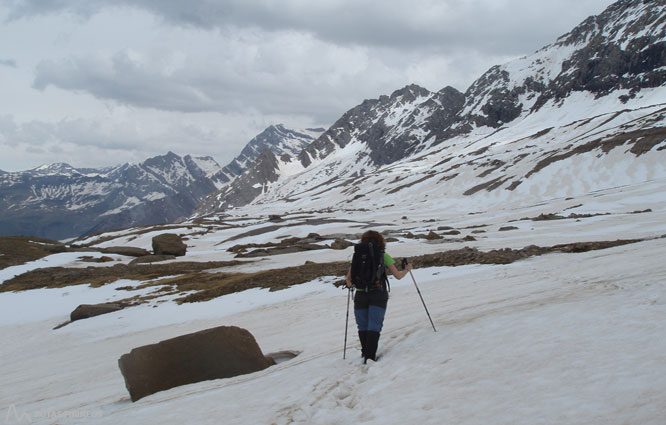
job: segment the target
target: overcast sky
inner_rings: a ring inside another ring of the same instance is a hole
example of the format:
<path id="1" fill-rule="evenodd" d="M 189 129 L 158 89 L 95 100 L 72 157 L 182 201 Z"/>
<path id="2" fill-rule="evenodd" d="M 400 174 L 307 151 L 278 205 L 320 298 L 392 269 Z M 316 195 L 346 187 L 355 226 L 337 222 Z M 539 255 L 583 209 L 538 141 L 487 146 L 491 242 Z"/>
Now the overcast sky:
<path id="1" fill-rule="evenodd" d="M 11 171 L 30 169 L 45 163 L 66 162 L 76 167 L 99 167 L 141 161 L 170 150 L 181 155 L 212 156 L 223 166 L 230 161 L 250 139 L 270 125 L 281 123 L 291 128 L 328 127 L 346 111 L 368 98 L 377 98 L 414 82 L 434 92 L 449 85 L 463 91 L 489 67 L 530 53 L 554 41 L 590 15 L 602 13 L 612 0 L 194 0 L 0 0 L 0 170 Z"/>

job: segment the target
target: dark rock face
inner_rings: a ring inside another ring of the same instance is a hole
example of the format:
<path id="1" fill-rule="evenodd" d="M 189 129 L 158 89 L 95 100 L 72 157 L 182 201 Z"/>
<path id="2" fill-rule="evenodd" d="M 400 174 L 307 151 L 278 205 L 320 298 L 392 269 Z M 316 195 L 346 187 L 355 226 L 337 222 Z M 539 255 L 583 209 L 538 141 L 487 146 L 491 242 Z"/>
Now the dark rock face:
<path id="1" fill-rule="evenodd" d="M 113 312 L 118 311 L 125 308 L 119 304 L 109 303 L 104 303 L 102 304 L 98 304 L 90 305 L 86 304 L 80 305 L 70 314 L 70 319 L 73 323 L 73 321 L 85 319 L 96 316 Z"/>
<path id="2" fill-rule="evenodd" d="M 152 245 L 155 255 L 162 256 L 162 255 L 185 256 L 187 247 L 183 242 L 181 237 L 175 234 L 162 234 L 152 238 Z"/>
<path id="3" fill-rule="evenodd" d="M 270 366 L 275 363 L 263 355 L 255 339 L 249 331 L 236 327 L 221 326 L 166 340 L 158 343 L 135 348 L 131 352 L 120 357 L 118 364 L 133 402 L 156 392 L 184 385 L 214 379 L 226 378 L 258 371 Z"/>

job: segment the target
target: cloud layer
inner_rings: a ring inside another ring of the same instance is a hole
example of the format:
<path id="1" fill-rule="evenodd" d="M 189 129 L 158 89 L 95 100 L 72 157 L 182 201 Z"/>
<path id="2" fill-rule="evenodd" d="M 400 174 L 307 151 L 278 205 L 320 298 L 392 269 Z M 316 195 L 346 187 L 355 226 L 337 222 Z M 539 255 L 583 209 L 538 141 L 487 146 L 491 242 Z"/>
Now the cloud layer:
<path id="1" fill-rule="evenodd" d="M 433 91 L 451 85 L 463 91 L 490 66 L 531 52 L 552 41 L 591 14 L 600 12 L 611 3 L 607 0 L 563 0 L 556 2 L 541 0 L 388 0 L 381 2 L 365 0 L 281 0 L 204 0 L 193 2 L 174 0 L 0 0 L 0 39 L 23 41 L 9 46 L 0 62 L 0 88 L 17 101 L 0 105 L 0 144 L 22 159 L 0 159 L 0 169 L 36 166 L 42 162 L 69 161 L 83 165 L 93 149 L 99 163 L 123 160 L 139 160 L 168 151 L 213 155 L 222 163 L 228 162 L 250 139 L 268 125 L 281 122 L 290 127 L 327 126 L 364 99 L 378 97 L 415 82 Z"/>

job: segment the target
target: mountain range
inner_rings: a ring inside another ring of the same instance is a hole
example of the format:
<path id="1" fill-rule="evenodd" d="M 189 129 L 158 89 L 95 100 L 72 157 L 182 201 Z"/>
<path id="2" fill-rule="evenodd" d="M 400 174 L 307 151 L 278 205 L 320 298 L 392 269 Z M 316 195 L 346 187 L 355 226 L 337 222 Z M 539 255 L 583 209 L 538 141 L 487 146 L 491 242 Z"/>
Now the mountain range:
<path id="1" fill-rule="evenodd" d="M 562 197 L 666 176 L 664 167 L 666 94 L 666 58 L 665 1 L 622 0 L 615 3 L 599 15 L 590 17 L 551 44 L 526 57 L 490 68 L 463 93 L 449 86 L 435 93 L 413 84 L 388 95 L 366 101 L 348 111 L 320 137 L 300 152 L 297 165 L 266 153 L 247 171 L 246 179 L 237 179 L 233 184 L 236 193 L 254 194 L 243 201 L 281 212 L 330 208 L 383 208 L 400 202 L 445 207 L 510 203 L 535 202 L 553 192 Z M 216 203 L 201 204 L 196 213 L 202 216 L 217 214 L 229 209 L 229 198 L 219 191 Z"/>
<path id="2" fill-rule="evenodd" d="M 321 134 L 324 129 L 290 130 L 279 124 L 268 128 L 249 142 L 240 155 L 223 168 L 211 157 L 180 156 L 172 152 L 148 159 L 140 164 L 128 164 L 102 169 L 78 169 L 64 163 L 45 165 L 32 170 L 12 173 L 0 172 L 0 236 L 21 234 L 56 239 L 63 239 L 106 230 L 144 225 L 170 223 L 189 216 L 195 208 L 210 193 L 226 187 L 267 149 L 280 156 L 293 155 Z"/>
<path id="3" fill-rule="evenodd" d="M 273 125 L 252 140 L 235 160 L 223 168 L 210 158 L 179 157 L 172 153 L 135 165 L 126 165 L 106 170 L 75 170 L 62 163 L 22 173 L 0 173 L 0 234 L 28 233 L 58 239 L 111 228 L 170 222 L 182 217 L 197 218 L 214 217 L 236 208 L 257 206 L 261 211 L 276 214 L 299 210 L 387 208 L 406 201 L 416 207 L 457 208 L 468 212 L 494 204 L 518 205 L 538 202 L 548 196 L 569 196 L 666 177 L 665 159 L 666 139 L 666 6 L 665 1 L 619 0 L 597 16 L 591 16 L 568 33 L 530 55 L 490 68 L 464 92 L 448 86 L 434 93 L 414 84 L 351 108 L 327 129 L 292 130 Z"/>

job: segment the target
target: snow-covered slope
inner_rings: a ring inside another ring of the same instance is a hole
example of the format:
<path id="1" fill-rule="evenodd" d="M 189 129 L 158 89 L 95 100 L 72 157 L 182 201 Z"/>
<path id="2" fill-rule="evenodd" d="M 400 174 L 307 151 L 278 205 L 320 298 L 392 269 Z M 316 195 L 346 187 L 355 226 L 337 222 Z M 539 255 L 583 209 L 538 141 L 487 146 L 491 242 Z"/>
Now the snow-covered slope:
<path id="1" fill-rule="evenodd" d="M 666 4 L 662 1 L 621 0 L 598 16 L 591 17 L 553 43 L 528 56 L 492 68 L 471 85 L 464 94 L 450 87 L 435 93 L 413 84 L 391 94 L 366 101 L 346 113 L 328 130 L 298 155 L 302 168 L 280 163 L 276 158 L 262 158 L 262 164 L 255 165 L 269 178 L 246 178 L 242 196 L 220 192 L 198 215 L 220 212 L 252 202 L 276 212 L 345 207 L 362 208 L 391 205 L 397 202 L 433 202 L 435 198 L 446 200 L 474 196 L 478 205 L 494 202 L 533 202 L 550 190 L 547 186 L 561 184 L 557 193 L 563 196 L 664 176 L 664 108 L 666 100 Z"/>
<path id="2" fill-rule="evenodd" d="M 148 282 L 121 279 L 97 288 L 85 285 L 0 293 L 0 330 L 5 343 L 0 346 L 2 383 L 11 390 L 0 393 L 0 415 L 10 423 L 127 424 L 215 423 L 402 424 L 408 423 L 505 424 L 561 423 L 574 424 L 627 424 L 660 425 L 663 421 L 663 396 L 665 392 L 663 323 L 666 318 L 666 269 L 661 258 L 666 246 L 666 179 L 611 189 L 567 199 L 553 198 L 528 207 L 496 206 L 475 215 L 405 204 L 390 209 L 287 216 L 281 226 L 273 226 L 263 218 L 229 217 L 223 222 L 184 225 L 147 233 L 115 232 L 88 238 L 86 243 L 148 247 L 152 236 L 165 231 L 187 235 L 188 255 L 179 261 L 233 260 L 235 254 L 227 250 L 237 243 L 259 244 L 317 232 L 323 235 L 356 235 L 369 225 L 396 239 L 387 248 L 396 258 L 463 248 L 482 250 L 617 239 L 646 239 L 637 243 L 597 251 L 547 254 L 506 265 L 479 264 L 455 267 L 418 267 L 413 273 L 438 331 L 433 332 L 410 276 L 393 282 L 377 363 L 362 366 L 351 317 L 346 359 L 342 360 L 347 292 L 332 285 L 340 276 L 325 277 L 280 291 L 255 289 L 227 295 L 204 302 L 176 304 L 168 286 L 145 286 Z M 252 331 L 264 353 L 291 350 L 300 355 L 258 373 L 198 383 L 160 392 L 132 404 L 117 365 L 118 357 L 136 347 L 219 325 L 236 325 Z M 321 262 L 349 259 L 353 248 L 278 255 L 222 270 L 250 272 L 300 265 L 307 260 Z M 157 296 L 146 304 L 76 322 L 54 331 L 78 304 L 111 301 L 132 296 Z M 55 265 L 71 267 L 87 265 L 76 258 L 100 253 L 59 253 L 37 262 L 0 271 L 0 282 L 27 270 Z M 407 232 L 420 233 L 446 225 L 475 236 L 477 241 L 454 239 L 427 241 L 406 237 Z M 581 218 L 539 221 L 528 218 L 551 213 L 577 213 Z M 115 255 L 113 265 L 129 261 Z"/>

